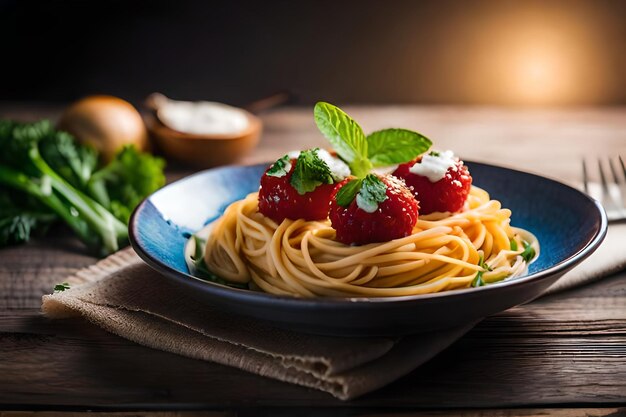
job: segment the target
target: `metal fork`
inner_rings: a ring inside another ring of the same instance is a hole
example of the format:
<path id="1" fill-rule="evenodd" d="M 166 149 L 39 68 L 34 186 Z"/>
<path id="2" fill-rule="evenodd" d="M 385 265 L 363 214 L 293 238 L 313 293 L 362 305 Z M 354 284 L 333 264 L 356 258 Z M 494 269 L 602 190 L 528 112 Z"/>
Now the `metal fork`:
<path id="1" fill-rule="evenodd" d="M 626 220 L 626 167 L 624 161 L 620 155 L 616 160 L 609 158 L 607 160 L 597 159 L 598 176 L 591 175 L 584 158 L 582 162 L 584 191 L 589 195 L 599 201 L 605 209 L 607 216 L 609 222 L 617 222 Z"/>

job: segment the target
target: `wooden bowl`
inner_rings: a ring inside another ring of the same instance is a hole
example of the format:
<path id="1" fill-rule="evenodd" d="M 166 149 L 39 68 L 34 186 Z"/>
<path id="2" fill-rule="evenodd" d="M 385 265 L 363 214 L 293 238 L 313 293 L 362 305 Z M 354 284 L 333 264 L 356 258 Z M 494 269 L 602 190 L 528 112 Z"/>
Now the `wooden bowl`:
<path id="1" fill-rule="evenodd" d="M 148 129 L 153 140 L 166 157 L 199 168 L 206 168 L 233 163 L 252 150 L 258 143 L 262 130 L 262 121 L 251 113 L 245 112 L 249 122 L 245 130 L 236 134 L 202 135 L 185 133 L 174 130 L 163 124 L 154 113 L 145 116 Z"/>

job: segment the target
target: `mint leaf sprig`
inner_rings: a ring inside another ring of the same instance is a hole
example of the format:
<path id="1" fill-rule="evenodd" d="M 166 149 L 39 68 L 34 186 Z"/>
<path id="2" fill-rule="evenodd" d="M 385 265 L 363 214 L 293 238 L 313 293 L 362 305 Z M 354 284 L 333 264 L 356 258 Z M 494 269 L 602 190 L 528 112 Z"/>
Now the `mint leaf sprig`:
<path id="1" fill-rule="evenodd" d="M 329 141 L 341 159 L 347 163 L 353 175 L 357 177 L 343 186 L 336 195 L 337 203 L 343 207 L 347 207 L 356 197 L 360 207 L 365 207 L 369 213 L 375 211 L 377 205 L 386 199 L 386 185 L 375 175 L 369 174 L 372 168 L 392 165 L 407 162 L 426 152 L 432 146 L 432 142 L 427 138 L 419 133 L 410 130 L 393 128 L 376 131 L 366 136 L 359 124 L 339 108 L 329 103 L 319 101 L 314 107 L 314 118 L 319 130 Z"/>
<path id="2" fill-rule="evenodd" d="M 368 153 L 368 146 L 367 139 L 361 127 L 349 116 L 339 108 L 331 104 L 323 102 L 319 102 L 315 105 L 314 112 L 314 118 L 319 130 L 329 141 L 337 153 L 350 167 L 352 174 L 360 178 L 365 177 L 373 166 L 367 157 Z"/>
<path id="3" fill-rule="evenodd" d="M 337 153 L 349 166 L 353 175 L 359 178 L 365 178 L 372 168 L 397 164 L 407 162 L 426 152 L 432 145 L 431 141 L 419 133 L 410 130 L 393 128 L 376 131 L 366 136 L 359 124 L 339 108 L 329 103 L 319 101 L 314 107 L 314 118 L 319 130 L 329 141 Z"/>

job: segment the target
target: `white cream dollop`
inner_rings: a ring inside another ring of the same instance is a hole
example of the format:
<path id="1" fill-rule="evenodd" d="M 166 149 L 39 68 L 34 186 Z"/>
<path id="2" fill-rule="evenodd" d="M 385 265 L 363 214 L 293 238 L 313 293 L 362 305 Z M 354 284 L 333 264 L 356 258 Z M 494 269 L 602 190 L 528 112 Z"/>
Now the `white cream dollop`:
<path id="1" fill-rule="evenodd" d="M 447 150 L 442 152 L 436 152 L 432 155 L 430 153 L 423 156 L 421 161 L 413 165 L 409 170 L 410 173 L 426 177 L 433 183 L 443 179 L 448 169 L 452 167 L 456 167 L 456 160 L 452 151 Z"/>
<path id="2" fill-rule="evenodd" d="M 349 176 L 350 176 L 350 169 L 348 165 L 340 159 L 331 155 L 329 152 L 323 149 L 318 149 L 317 152 L 318 157 L 326 163 L 330 169 L 332 177 L 336 181 L 341 181 Z"/>
<path id="3" fill-rule="evenodd" d="M 375 212 L 378 208 L 378 204 L 374 201 L 367 202 L 361 195 L 360 193 L 357 193 L 356 198 L 356 203 L 359 209 L 360 209 L 370 214 Z"/>
<path id="4" fill-rule="evenodd" d="M 287 175 L 287 173 L 291 171 L 292 166 L 290 162 L 286 162 L 284 167 L 283 171 L 282 171 L 278 173 L 272 174 L 270 175 L 279 178 L 283 177 Z"/>
<path id="5" fill-rule="evenodd" d="M 201 135 L 236 134 L 245 130 L 249 126 L 249 121 L 244 110 L 221 103 L 204 101 L 192 102 L 171 100 L 164 97 L 159 99 L 157 114 L 162 123 L 175 130 L 180 132 Z"/>
<path id="6" fill-rule="evenodd" d="M 324 149 L 317 149 L 316 153 L 318 157 L 326 163 L 330 170 L 332 175 L 333 179 L 337 182 L 341 181 L 349 176 L 351 172 L 349 166 L 339 158 L 332 155 Z M 291 151 L 287 153 L 287 154 L 290 159 L 296 159 L 300 156 L 300 151 Z M 289 165 L 289 169 L 292 167 Z"/>

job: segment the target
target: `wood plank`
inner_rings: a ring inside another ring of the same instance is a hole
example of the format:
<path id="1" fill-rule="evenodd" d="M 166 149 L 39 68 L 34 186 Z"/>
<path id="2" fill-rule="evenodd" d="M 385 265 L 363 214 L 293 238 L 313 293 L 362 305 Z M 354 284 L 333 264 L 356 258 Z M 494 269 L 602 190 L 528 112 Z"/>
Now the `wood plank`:
<path id="1" fill-rule="evenodd" d="M 27 309 L 38 308 L 41 304 L 41 296 L 50 292 L 56 283 L 62 282 L 64 278 L 78 270 L 95 262 L 96 258 L 87 253 L 83 245 L 76 239 L 68 236 L 65 231 L 57 230 L 55 235 L 43 238 L 33 239 L 27 244 L 18 246 L 0 249 L 0 310 L 13 309 Z"/>
<path id="2" fill-rule="evenodd" d="M 372 417 L 376 416 L 397 417 L 437 417 L 454 415 L 458 417 L 583 417 L 621 416 L 626 412 L 625 408 L 586 408 L 548 409 L 534 408 L 532 409 L 500 409 L 425 411 L 352 411 L 337 409 L 324 410 L 324 415 L 331 416 Z M 281 409 L 247 410 L 236 412 L 202 411 L 172 411 L 106 412 L 88 411 L 84 412 L 32 411 L 0 411 L 0 417 L 73 417 L 90 416 L 97 417 L 101 416 L 120 417 L 231 417 L 254 415 L 290 416 L 297 415 L 303 417 L 314 414 L 310 412 L 288 408 Z"/>
<path id="3" fill-rule="evenodd" d="M 623 300 L 626 287 L 626 273 L 571 292 L 569 297 L 562 295 L 513 309 L 488 319 L 442 354 L 418 370 L 385 388 L 348 403 L 342 403 L 323 393 L 270 380 L 215 364 L 197 361 L 146 348 L 109 334 L 78 319 L 51 321 L 41 316 L 37 310 L 8 310 L 0 314 L 0 358 L 11 358 L 0 362 L 0 403 L 26 406 L 35 404 L 98 406 L 113 404 L 133 409 L 146 402 L 158 407 L 181 406 L 226 407 L 230 405 L 332 407 L 342 406 L 433 407 L 504 407 L 513 405 L 576 404 L 626 403 L 626 310 L 605 320 L 602 308 L 592 308 L 583 320 L 567 315 L 573 298 L 584 305 L 599 305 L 593 302 L 595 296 L 606 299 L 607 290 Z"/>
<path id="4" fill-rule="evenodd" d="M 492 410 L 488 409 L 478 410 L 456 410 L 413 412 L 401 412 L 383 413 L 388 417 L 437 417 L 453 415 L 457 417 L 579 417 L 583 416 L 587 417 L 620 416 L 626 412 L 626 409 L 611 408 L 563 409 L 540 409 L 504 409 Z M 364 413 L 359 415 L 363 417 L 372 417 L 379 414 Z"/>
<path id="5" fill-rule="evenodd" d="M 76 238 L 72 236 L 70 230 L 59 224 L 46 237 L 36 237 L 26 244 L 5 248 L 0 248 L 0 310 L 21 308 L 30 309 L 40 307 L 42 295 L 50 293 L 55 284 L 62 282 L 68 276 L 80 269 L 95 263 L 98 259 L 93 254 L 88 252 L 82 243 Z M 183 176 L 188 175 L 190 171 L 179 170 L 168 173 L 167 179 L 170 183 Z"/>
<path id="6" fill-rule="evenodd" d="M 0 417 L 79 417 L 83 416 L 98 417 L 237 417 L 238 413 L 227 411 L 140 411 L 126 412 L 104 411 L 94 411 L 90 410 L 88 411 L 0 411 Z"/>

